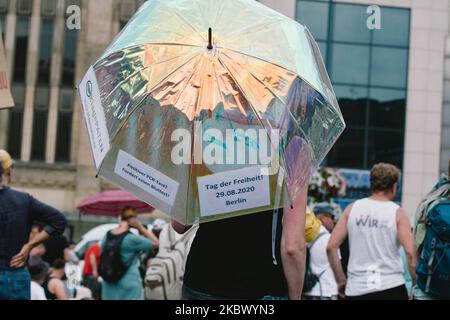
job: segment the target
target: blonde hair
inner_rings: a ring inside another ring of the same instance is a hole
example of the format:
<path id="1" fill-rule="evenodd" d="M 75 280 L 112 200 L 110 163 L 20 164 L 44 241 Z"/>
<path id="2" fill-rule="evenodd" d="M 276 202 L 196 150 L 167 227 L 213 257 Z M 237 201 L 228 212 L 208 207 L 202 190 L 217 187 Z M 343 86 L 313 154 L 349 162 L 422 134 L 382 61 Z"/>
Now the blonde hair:
<path id="1" fill-rule="evenodd" d="M 132 218 L 136 218 L 137 217 L 137 213 L 134 209 L 130 207 L 125 207 L 127 208 L 124 208 L 121 214 L 121 219 L 122 221 L 126 221 Z"/>

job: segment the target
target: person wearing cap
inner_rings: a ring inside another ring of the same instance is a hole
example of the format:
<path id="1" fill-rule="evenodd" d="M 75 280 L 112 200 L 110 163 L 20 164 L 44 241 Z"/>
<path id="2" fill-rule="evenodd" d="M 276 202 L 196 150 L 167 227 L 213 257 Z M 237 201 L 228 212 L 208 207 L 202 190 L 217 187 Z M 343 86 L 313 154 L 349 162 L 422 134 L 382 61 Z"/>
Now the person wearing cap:
<path id="1" fill-rule="evenodd" d="M 314 213 L 321 222 L 323 226 L 327 229 L 329 233 L 332 233 L 336 225 L 337 218 L 335 214 L 334 210 L 330 204 L 326 202 L 324 202 L 315 205 L 314 209 Z M 347 270 L 349 258 L 349 249 L 348 236 L 340 246 L 341 262 L 344 274 L 347 274 Z"/>
<path id="2" fill-rule="evenodd" d="M 309 255 L 308 265 L 306 267 L 309 273 L 313 274 L 317 277 L 318 281 L 309 291 L 304 293 L 304 300 L 338 300 L 338 288 L 337 283 L 334 277 L 333 271 L 327 259 L 327 247 L 330 237 L 330 233 L 320 220 L 308 209 L 307 211 L 306 224 L 306 238 Z"/>
<path id="3" fill-rule="evenodd" d="M 321 222 L 324 227 L 331 233 L 333 230 L 335 226 L 335 217 L 333 208 L 327 203 L 320 203 L 316 205 L 315 205 L 313 210 L 315 215 Z"/>
<path id="4" fill-rule="evenodd" d="M 30 274 L 31 278 L 31 300 L 47 300 L 43 286 L 42 288 L 43 283 L 47 276 L 49 271 L 49 265 L 40 258 L 36 256 L 31 256 L 28 262 L 28 270 Z"/>
<path id="5" fill-rule="evenodd" d="M 31 298 L 30 287 L 30 275 L 25 266 L 29 257 L 31 250 L 52 236 L 60 235 L 64 232 L 67 222 L 66 218 L 57 210 L 47 205 L 40 202 L 28 194 L 14 190 L 9 187 L 12 178 L 13 170 L 13 162 L 11 156 L 4 150 L 0 150 L 0 300 L 28 300 Z M 39 221 L 46 225 L 44 229 L 30 240 L 30 233 L 33 221 Z"/>

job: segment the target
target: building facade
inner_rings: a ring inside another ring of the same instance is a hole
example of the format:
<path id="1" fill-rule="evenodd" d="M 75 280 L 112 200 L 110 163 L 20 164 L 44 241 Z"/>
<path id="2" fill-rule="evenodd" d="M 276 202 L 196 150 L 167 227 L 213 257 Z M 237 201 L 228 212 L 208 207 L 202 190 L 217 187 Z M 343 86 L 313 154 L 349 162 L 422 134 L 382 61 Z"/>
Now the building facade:
<path id="1" fill-rule="evenodd" d="M 375 163 L 381 161 L 394 163 L 404 170 L 400 201 L 412 216 L 418 203 L 447 168 L 450 151 L 450 41 L 446 41 L 449 33 L 450 0 L 261 0 L 261 2 L 307 26 L 317 40 L 341 106 L 348 128 L 323 164 L 332 167 L 366 171 Z M 105 181 L 96 178 L 80 105 L 74 88 L 86 71 L 131 17 L 143 0 L 0 0 L 0 18 L 16 109 L 0 112 L 0 147 L 8 148 L 18 161 L 14 185 L 57 207 L 67 213 L 75 213 L 76 204 L 87 195 L 113 187 Z M 72 5 L 81 7 L 81 29 L 69 30 L 66 25 L 67 8 Z M 371 13 L 366 11 L 371 4 L 380 7 L 381 29 L 370 30 L 366 25 Z"/>

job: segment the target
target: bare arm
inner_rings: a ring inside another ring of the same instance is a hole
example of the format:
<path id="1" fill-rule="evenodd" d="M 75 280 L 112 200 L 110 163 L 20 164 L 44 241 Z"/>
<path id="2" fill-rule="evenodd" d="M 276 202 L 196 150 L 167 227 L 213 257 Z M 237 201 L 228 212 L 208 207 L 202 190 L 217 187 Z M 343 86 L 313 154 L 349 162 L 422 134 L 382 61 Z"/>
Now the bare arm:
<path id="1" fill-rule="evenodd" d="M 34 237 L 28 243 L 24 245 L 21 251 L 15 256 L 11 259 L 10 267 L 13 268 L 20 268 L 24 267 L 27 260 L 32 249 L 34 248 L 46 240 L 50 238 L 50 236 L 46 231 L 42 231 Z"/>
<path id="2" fill-rule="evenodd" d="M 98 271 L 97 260 L 95 254 L 91 253 L 89 256 L 89 261 L 91 265 L 92 269 L 92 274 L 94 278 L 98 278 L 99 276 Z"/>
<path id="3" fill-rule="evenodd" d="M 413 235 L 411 231 L 411 225 L 408 217 L 404 209 L 399 208 L 397 212 L 397 223 L 398 239 L 404 249 L 407 258 L 408 266 L 408 270 L 414 285 L 416 280 L 416 262 L 414 248 L 414 244 Z"/>
<path id="4" fill-rule="evenodd" d="M 334 274 L 336 280 L 338 284 L 340 298 L 345 298 L 346 277 L 344 272 L 342 266 L 338 253 L 339 248 L 342 244 L 346 238 L 348 234 L 347 224 L 349 215 L 353 206 L 354 205 L 349 205 L 346 209 L 332 233 L 327 247 L 327 253 L 329 262 Z"/>
<path id="5" fill-rule="evenodd" d="M 59 279 L 52 279 L 49 283 L 48 285 L 50 293 L 54 294 L 55 295 L 57 300 L 68 300 L 67 294 L 66 292 L 66 288 L 63 281 Z"/>
<path id="6" fill-rule="evenodd" d="M 143 227 L 143 225 L 139 223 L 138 230 L 141 235 L 151 240 L 154 247 L 159 247 L 159 241 L 158 239 L 153 232 L 150 231 Z"/>
<path id="7" fill-rule="evenodd" d="M 284 273 L 288 284 L 289 298 L 292 300 L 297 300 L 301 299 L 304 277 L 306 253 L 305 226 L 307 190 L 305 189 L 297 198 L 292 208 L 284 208 L 284 214 L 283 231 L 281 243 L 281 256 L 283 263 Z"/>

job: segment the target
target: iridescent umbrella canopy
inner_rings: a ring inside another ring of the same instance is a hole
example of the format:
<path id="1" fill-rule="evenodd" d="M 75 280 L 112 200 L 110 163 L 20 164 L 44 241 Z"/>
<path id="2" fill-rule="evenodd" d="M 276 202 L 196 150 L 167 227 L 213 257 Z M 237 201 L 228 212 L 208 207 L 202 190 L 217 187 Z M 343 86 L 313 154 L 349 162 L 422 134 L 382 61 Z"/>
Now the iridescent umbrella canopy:
<path id="1" fill-rule="evenodd" d="M 189 224 L 220 219 L 272 209 L 292 202 L 346 127 L 317 45 L 305 27 L 253 0 L 152 0 L 146 2 L 97 62 L 91 67 L 79 86 L 79 90 L 96 167 L 99 174 L 182 223 Z"/>

